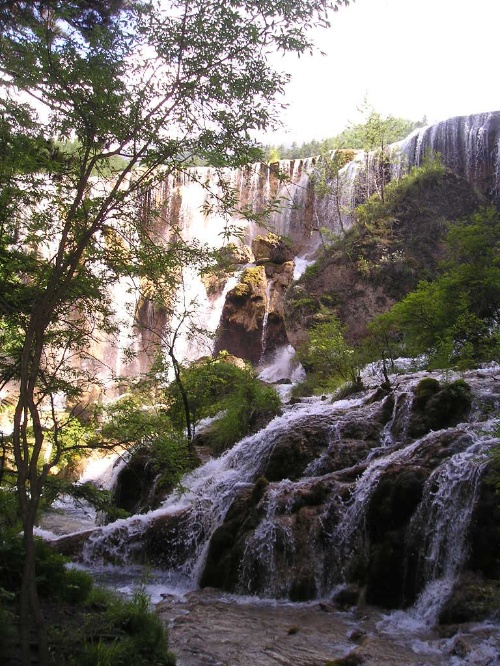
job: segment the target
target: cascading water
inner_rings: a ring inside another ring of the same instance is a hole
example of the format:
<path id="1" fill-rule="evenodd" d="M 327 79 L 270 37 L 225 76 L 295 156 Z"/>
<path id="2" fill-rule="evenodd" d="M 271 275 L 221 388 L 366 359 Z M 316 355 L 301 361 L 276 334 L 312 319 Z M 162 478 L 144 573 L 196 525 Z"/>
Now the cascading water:
<path id="1" fill-rule="evenodd" d="M 272 230 L 290 239 L 300 259 L 296 261 L 295 280 L 321 242 L 319 230 L 324 227 L 332 233 L 349 226 L 355 206 L 365 200 L 367 195 L 375 190 L 379 168 L 375 153 L 367 155 L 361 151 L 339 173 L 335 195 L 319 193 L 312 185 L 310 176 L 318 163 L 318 158 L 283 160 L 273 165 L 257 164 L 238 169 L 203 167 L 190 168 L 183 174 L 171 176 L 147 195 L 144 210 L 149 210 L 159 237 L 168 238 L 173 229 L 178 230 L 186 241 L 195 240 L 212 248 L 221 247 L 225 233 L 230 226 L 240 228 L 245 244 L 249 245 L 256 235 Z M 453 118 L 429 127 L 419 129 L 403 141 L 387 148 L 393 156 L 392 173 L 386 177 L 398 177 L 412 166 L 421 164 L 428 152 L 441 154 L 444 164 L 464 177 L 496 203 L 500 203 L 500 111 L 472 116 Z M 148 369 L 149 359 L 145 347 L 150 341 L 149 333 L 141 332 L 141 322 L 136 326 L 133 310 L 137 299 L 129 285 L 119 285 L 113 301 L 119 305 L 120 317 L 126 325 L 120 325 L 120 338 L 116 341 L 105 340 L 95 355 L 103 361 L 103 376 L 135 375 Z M 271 214 L 264 227 L 237 214 L 229 218 L 212 203 L 222 194 L 221 181 L 228 184 L 236 194 L 240 208 L 256 214 L 261 213 L 270 197 L 276 197 L 279 204 Z M 190 303 L 207 304 L 206 288 L 199 279 L 185 276 L 185 284 L 189 286 Z M 179 359 L 192 359 L 208 350 L 191 349 L 187 326 Z M 208 306 L 208 318 L 218 322 L 223 302 L 215 298 Z M 123 364 L 123 351 L 131 347 L 137 355 L 137 362 Z M 153 333 L 165 323 L 161 317 L 153 318 Z M 287 174 L 289 180 L 284 182 L 279 174 Z M 144 325 L 150 330 L 150 321 Z"/>
<path id="2" fill-rule="evenodd" d="M 479 482 L 487 461 L 486 451 L 489 444 L 494 444 L 489 437 L 474 436 L 472 445 L 468 449 L 453 456 L 435 471 L 425 484 L 423 498 L 410 524 L 407 537 L 411 552 L 415 552 L 418 544 L 418 556 L 415 575 L 424 587 L 412 612 L 414 616 L 431 626 L 437 622 L 439 610 L 450 594 L 457 575 L 462 567 L 468 553 L 467 532 L 478 492 Z"/>
<path id="3" fill-rule="evenodd" d="M 453 118 L 415 131 L 406 139 L 397 144 L 401 154 L 400 167 L 404 168 L 421 165 L 427 155 L 439 153 L 442 157 L 444 164 L 453 171 L 465 178 L 496 203 L 500 203 L 500 111 Z"/>
<path id="4" fill-rule="evenodd" d="M 270 308 L 271 300 L 271 292 L 273 285 L 273 281 L 268 278 L 266 290 L 266 294 L 265 311 L 262 326 L 261 348 L 262 348 L 260 363 L 263 363 L 266 355 L 267 337 L 268 324 Z"/>
<path id="5" fill-rule="evenodd" d="M 74 530 L 91 529 L 100 522 L 100 517 L 93 506 L 83 498 L 77 499 L 69 495 L 62 495 L 52 503 L 50 512 L 46 512 L 41 514 L 37 533 L 49 540 L 56 539 L 58 535 L 65 534 Z M 93 457 L 88 460 L 78 480 L 77 485 L 89 483 L 103 490 L 113 490 L 119 474 L 130 458 L 129 452 L 124 451 L 120 454 L 115 452 L 101 457 Z"/>
<path id="6" fill-rule="evenodd" d="M 207 574 L 207 566 L 219 558 L 224 569 L 236 568 L 237 574 L 228 589 L 275 598 L 327 597 L 342 585 L 355 580 L 361 567 L 369 571 L 384 520 L 397 521 L 389 529 L 402 529 L 401 553 L 402 587 L 406 585 L 404 577 L 413 576 L 412 589 L 422 594 L 412 612 L 426 622 L 437 617 L 436 590 L 440 593 L 440 604 L 466 561 L 468 528 L 479 490 L 479 483 L 489 450 L 499 442 L 486 431 L 494 425 L 489 414 L 477 412 L 472 423 L 447 430 L 433 432 L 414 440 L 394 434 L 391 446 L 387 442 L 387 423 L 398 424 L 391 411 L 374 399 L 376 393 L 372 390 L 355 398 L 333 402 L 316 400 L 290 406 L 259 433 L 246 438 L 221 457 L 210 461 L 183 479 L 181 491 L 168 497 L 159 509 L 94 530 L 87 538 L 82 555 L 89 566 L 104 563 L 128 565 L 146 560 L 163 570 L 164 585 L 193 590 Z M 224 523 L 231 508 L 230 535 L 240 534 L 234 508 L 243 501 L 242 520 L 249 518 L 251 526 L 242 531 L 233 554 L 213 551 L 213 544 L 225 542 Z M 409 499 L 404 496 L 394 506 L 399 518 L 382 518 L 377 524 L 377 504 L 391 488 L 406 488 L 399 479 L 409 477 Z M 289 476 L 263 486 L 263 495 L 255 495 L 254 484 L 263 474 L 272 477 L 284 473 L 293 458 L 301 477 Z M 471 383 L 481 401 L 496 388 L 493 371 L 483 380 L 470 373 Z M 420 375 L 414 375 L 409 384 L 400 379 L 400 395 L 406 396 Z M 417 564 L 411 558 L 418 547 L 419 559 Z M 385 424 L 380 415 L 386 412 Z"/>
<path id="7" fill-rule="evenodd" d="M 161 508 L 144 515 L 118 521 L 96 531 L 85 546 L 84 558 L 89 564 L 98 559 L 105 562 L 133 561 L 142 542 L 146 530 L 164 517 L 181 515 L 184 532 L 176 537 L 176 541 L 184 543 L 180 551 L 180 562 L 175 562 L 176 552 L 165 553 L 160 556 L 167 559 L 171 568 L 170 572 L 175 580 L 183 579 L 188 586 L 195 586 L 200 575 L 211 535 L 222 522 L 231 503 L 241 489 L 253 483 L 259 477 L 274 443 L 286 429 L 315 415 L 335 414 L 358 401 L 342 401 L 333 405 L 327 405 L 319 401 L 311 404 L 299 405 L 276 418 L 262 431 L 246 438 L 220 458 L 212 460 L 182 479 L 182 491 L 167 498 Z"/>

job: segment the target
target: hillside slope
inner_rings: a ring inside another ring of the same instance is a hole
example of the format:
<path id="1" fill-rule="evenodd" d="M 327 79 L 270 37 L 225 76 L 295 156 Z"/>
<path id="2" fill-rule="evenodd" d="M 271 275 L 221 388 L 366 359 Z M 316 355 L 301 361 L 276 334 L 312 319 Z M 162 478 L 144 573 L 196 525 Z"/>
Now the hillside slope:
<path id="1" fill-rule="evenodd" d="M 372 199 L 357 209 L 356 224 L 343 235 L 320 249 L 317 260 L 286 293 L 285 316 L 288 339 L 295 348 L 307 340 L 307 329 L 335 313 L 347 327 L 347 339 L 354 344 L 364 336 L 368 322 L 376 315 L 386 311 L 397 301 L 414 289 L 420 280 L 434 277 L 443 254 L 443 240 L 447 225 L 470 214 L 482 203 L 482 199 L 467 181 L 438 165 L 428 168 L 422 168 L 398 183 L 393 182 L 388 186 L 385 203 Z"/>

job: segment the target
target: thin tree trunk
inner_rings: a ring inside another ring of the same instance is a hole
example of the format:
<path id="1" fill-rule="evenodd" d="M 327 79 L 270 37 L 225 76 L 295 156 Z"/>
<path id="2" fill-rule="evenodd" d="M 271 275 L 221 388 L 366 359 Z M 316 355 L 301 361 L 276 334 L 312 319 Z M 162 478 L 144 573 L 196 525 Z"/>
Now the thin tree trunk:
<path id="1" fill-rule="evenodd" d="M 35 555 L 35 542 L 33 532 L 33 522 L 30 517 L 31 528 L 25 523 L 24 530 L 24 561 L 23 574 L 20 595 L 20 633 L 22 666 L 31 666 L 31 637 L 32 619 L 36 630 L 37 640 L 38 662 L 39 666 L 48 666 L 48 646 L 45 622 L 39 600 L 36 582 Z"/>
<path id="2" fill-rule="evenodd" d="M 43 445 L 44 435 L 38 408 L 34 398 L 39 368 L 43 349 L 45 325 L 43 316 L 38 316 L 35 308 L 26 336 L 21 361 L 20 385 L 19 398 L 14 415 L 13 446 L 17 472 L 17 485 L 23 530 L 24 556 L 24 563 L 20 594 L 20 630 L 21 652 L 23 666 L 29 666 L 31 662 L 30 643 L 32 620 L 36 628 L 38 648 L 38 665 L 44 666 L 48 665 L 48 647 L 45 624 L 39 601 L 36 580 L 34 525 L 45 476 L 45 471 L 40 472 L 38 466 Z M 28 426 L 30 422 L 33 430 L 32 435 L 28 436 Z"/>
<path id="3" fill-rule="evenodd" d="M 184 409 L 188 441 L 190 450 L 193 448 L 191 444 L 193 437 L 192 424 L 191 422 L 189 400 L 181 378 L 179 364 L 171 349 L 169 355 L 172 361 L 174 370 L 175 380 L 180 391 Z"/>

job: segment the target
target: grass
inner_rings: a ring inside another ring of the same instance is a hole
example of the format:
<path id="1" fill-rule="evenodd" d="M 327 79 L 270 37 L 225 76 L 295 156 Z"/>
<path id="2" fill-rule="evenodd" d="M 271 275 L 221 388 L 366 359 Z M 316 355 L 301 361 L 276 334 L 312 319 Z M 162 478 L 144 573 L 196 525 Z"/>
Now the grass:
<path id="1" fill-rule="evenodd" d="M 37 540 L 37 575 L 39 596 L 47 627 L 47 635 L 52 663 L 56 663 L 62 666 L 175 666 L 175 657 L 168 651 L 168 636 L 166 628 L 158 616 L 150 606 L 150 601 L 143 586 L 136 589 L 131 599 L 126 599 L 110 591 L 94 587 L 92 579 L 87 573 L 77 569 L 68 569 L 64 558 L 51 550 L 47 543 Z M 17 600 L 23 556 L 22 543 L 18 535 L 5 530 L 1 533 L 0 556 L 0 659 L 18 659 L 21 650 L 16 630 L 17 623 Z"/>

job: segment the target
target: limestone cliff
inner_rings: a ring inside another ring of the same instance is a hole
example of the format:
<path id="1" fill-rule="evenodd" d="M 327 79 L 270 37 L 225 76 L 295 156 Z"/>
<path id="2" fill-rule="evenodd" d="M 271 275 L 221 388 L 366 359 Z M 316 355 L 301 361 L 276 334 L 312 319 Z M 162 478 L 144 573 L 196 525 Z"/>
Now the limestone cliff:
<path id="1" fill-rule="evenodd" d="M 287 343 L 287 339 L 284 322 L 284 304 L 285 294 L 293 279 L 294 264 L 292 260 L 294 253 L 289 244 L 283 239 L 275 234 L 269 234 L 265 236 L 257 235 L 252 244 L 252 252 L 255 258 L 255 265 L 246 268 L 242 274 L 239 283 L 227 294 L 221 317 L 215 349 L 216 353 L 223 350 L 257 364 L 267 354 Z"/>

